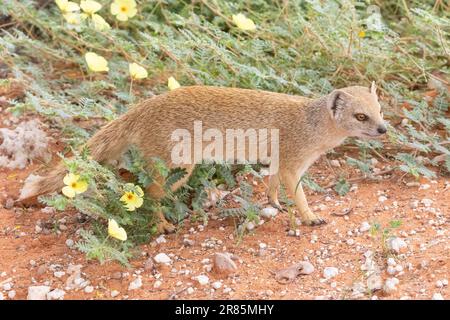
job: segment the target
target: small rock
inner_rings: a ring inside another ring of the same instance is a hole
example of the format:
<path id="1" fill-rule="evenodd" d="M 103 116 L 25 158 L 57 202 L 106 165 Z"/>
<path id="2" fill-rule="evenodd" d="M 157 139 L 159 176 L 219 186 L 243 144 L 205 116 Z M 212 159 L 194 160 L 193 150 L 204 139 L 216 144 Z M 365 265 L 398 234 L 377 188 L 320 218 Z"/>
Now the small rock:
<path id="1" fill-rule="evenodd" d="M 396 266 L 396 263 L 395 259 L 391 258 L 388 258 L 387 261 L 388 266 Z"/>
<path id="2" fill-rule="evenodd" d="M 47 298 L 46 294 L 50 292 L 50 287 L 48 286 L 30 286 L 28 289 L 27 301 L 28 300 L 46 300 Z"/>
<path id="3" fill-rule="evenodd" d="M 366 221 L 362 222 L 360 227 L 359 230 L 361 232 L 365 232 L 370 230 L 371 229 L 371 225 Z"/>
<path id="4" fill-rule="evenodd" d="M 430 199 L 425 198 L 421 200 L 421 203 L 426 207 L 430 207 L 433 203 L 434 202 Z"/>
<path id="5" fill-rule="evenodd" d="M 8 291 L 12 289 L 12 284 L 9 282 L 8 282 L 4 284 L 3 285 L 2 287 L 4 291 Z"/>
<path id="6" fill-rule="evenodd" d="M 339 168 L 337 167 L 341 167 L 340 162 L 338 160 L 334 159 L 332 160 L 330 160 L 330 162 L 331 166 Z"/>
<path id="7" fill-rule="evenodd" d="M 386 196 L 382 195 L 380 197 L 379 195 L 378 201 L 382 203 L 383 202 L 385 202 L 388 198 Z"/>
<path id="8" fill-rule="evenodd" d="M 65 291 L 60 289 L 54 289 L 46 294 L 47 301 L 48 300 L 62 300 L 64 299 Z"/>
<path id="9" fill-rule="evenodd" d="M 172 260 L 169 256 L 164 253 L 159 253 L 154 257 L 154 261 L 157 263 L 164 264 L 171 264 Z"/>
<path id="10" fill-rule="evenodd" d="M 338 268 L 334 267 L 326 267 L 323 272 L 323 274 L 324 278 L 329 279 L 334 277 L 338 275 L 339 272 Z"/>
<path id="11" fill-rule="evenodd" d="M 214 262 L 213 267 L 215 271 L 219 273 L 223 273 L 227 274 L 236 272 L 238 268 L 237 267 L 236 263 L 231 259 L 231 255 L 228 253 L 215 253 L 213 261 Z"/>
<path id="12" fill-rule="evenodd" d="M 407 247 L 407 246 L 406 242 L 402 239 L 397 237 L 393 237 L 388 240 L 388 248 L 397 253 L 400 253 L 402 249 Z"/>
<path id="13" fill-rule="evenodd" d="M 383 282 L 381 276 L 377 274 L 373 274 L 367 278 L 367 288 L 372 292 L 377 290 L 381 290 L 383 286 Z"/>
<path id="14" fill-rule="evenodd" d="M 207 276 L 203 275 L 200 275 L 196 277 L 196 279 L 199 283 L 199 284 L 203 286 L 203 285 L 207 285 L 209 282 L 209 278 Z"/>
<path id="15" fill-rule="evenodd" d="M 212 287 L 217 290 L 218 289 L 220 289 L 222 287 L 222 283 L 220 281 L 216 281 L 212 283 Z"/>
<path id="16" fill-rule="evenodd" d="M 196 241 L 192 240 L 185 238 L 184 240 L 183 238 L 183 243 L 186 247 L 191 246 L 192 246 L 196 243 L 194 242 Z"/>
<path id="17" fill-rule="evenodd" d="M 14 200 L 12 198 L 8 198 L 5 203 L 4 206 L 4 208 L 9 210 L 9 209 L 13 208 L 14 204 Z"/>
<path id="18" fill-rule="evenodd" d="M 249 222 L 246 224 L 246 228 L 248 231 L 252 231 L 255 227 L 254 223 L 253 222 Z"/>
<path id="19" fill-rule="evenodd" d="M 112 298 L 113 298 L 119 295 L 120 293 L 120 292 L 116 290 L 112 290 L 110 294 Z"/>
<path id="20" fill-rule="evenodd" d="M 0 292 L 0 301 L 4 300 L 4 296 L 3 293 Z"/>
<path id="21" fill-rule="evenodd" d="M 84 290 L 85 293 L 92 293 L 94 291 L 94 287 L 92 286 L 86 286 Z"/>
<path id="22" fill-rule="evenodd" d="M 397 287 L 396 287 L 399 282 L 400 281 L 396 278 L 390 278 L 385 281 L 385 283 L 383 289 L 385 293 L 390 294 L 396 291 L 397 289 Z"/>
<path id="23" fill-rule="evenodd" d="M 157 239 L 156 237 L 155 242 L 158 244 L 166 243 L 168 241 L 165 238 L 164 234 L 161 234 Z"/>
<path id="24" fill-rule="evenodd" d="M 12 290 L 8 292 L 8 298 L 10 299 L 14 299 L 16 295 L 16 291 L 14 290 Z M 0 299 L 1 301 L 1 297 Z"/>
<path id="25" fill-rule="evenodd" d="M 270 218 L 275 217 L 278 213 L 278 209 L 271 207 L 267 207 L 262 209 L 260 214 L 261 216 L 269 219 Z"/>
<path id="26" fill-rule="evenodd" d="M 54 271 L 54 276 L 58 278 L 60 278 L 64 276 L 65 274 L 65 272 L 63 271 L 56 271 L 55 273 Z"/>
<path id="27" fill-rule="evenodd" d="M 188 287 L 186 291 L 188 293 L 186 294 L 192 295 L 190 294 L 194 293 L 194 289 L 192 287 Z"/>
<path id="28" fill-rule="evenodd" d="M 158 288 L 162 285 L 162 281 L 158 280 L 156 281 L 155 282 L 153 286 L 154 288 Z"/>
<path id="29" fill-rule="evenodd" d="M 135 290 L 141 288 L 142 284 L 142 280 L 141 277 L 137 277 L 136 279 L 132 281 L 129 285 L 128 290 Z"/>
<path id="30" fill-rule="evenodd" d="M 73 240 L 69 238 L 70 239 L 67 239 L 65 243 L 67 247 L 68 246 L 70 248 L 74 245 L 74 241 Z"/>
<path id="31" fill-rule="evenodd" d="M 444 300 L 444 299 L 441 293 L 434 293 L 432 299 L 433 300 Z"/>

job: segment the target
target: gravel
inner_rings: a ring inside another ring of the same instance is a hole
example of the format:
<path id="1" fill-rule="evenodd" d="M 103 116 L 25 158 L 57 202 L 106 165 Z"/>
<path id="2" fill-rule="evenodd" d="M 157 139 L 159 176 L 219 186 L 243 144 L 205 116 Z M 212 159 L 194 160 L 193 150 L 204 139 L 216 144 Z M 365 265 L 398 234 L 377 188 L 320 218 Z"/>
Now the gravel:
<path id="1" fill-rule="evenodd" d="M 46 294 L 47 301 L 48 300 L 62 300 L 64 299 L 65 291 L 60 289 L 54 289 Z"/>

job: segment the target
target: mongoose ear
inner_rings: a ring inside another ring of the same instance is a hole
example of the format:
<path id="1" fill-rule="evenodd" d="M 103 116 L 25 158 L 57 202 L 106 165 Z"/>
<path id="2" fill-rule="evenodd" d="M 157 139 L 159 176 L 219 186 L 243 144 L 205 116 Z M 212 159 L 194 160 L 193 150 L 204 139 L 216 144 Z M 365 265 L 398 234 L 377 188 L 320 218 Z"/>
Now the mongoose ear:
<path id="1" fill-rule="evenodd" d="M 340 112 L 340 111 L 344 110 L 350 97 L 348 94 L 343 91 L 339 90 L 334 90 L 329 96 L 327 103 L 328 109 L 330 112 L 333 118 L 335 118 Z"/>
<path id="2" fill-rule="evenodd" d="M 376 95 L 376 91 L 377 89 L 375 81 L 372 81 L 370 88 L 370 93 Z"/>

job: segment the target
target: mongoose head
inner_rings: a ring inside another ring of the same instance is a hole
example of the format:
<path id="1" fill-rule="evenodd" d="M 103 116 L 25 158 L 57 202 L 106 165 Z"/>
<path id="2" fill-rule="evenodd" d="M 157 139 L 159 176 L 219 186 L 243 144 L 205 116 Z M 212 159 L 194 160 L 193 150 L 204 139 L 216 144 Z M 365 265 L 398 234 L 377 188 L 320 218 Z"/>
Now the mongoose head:
<path id="1" fill-rule="evenodd" d="M 327 105 L 333 119 L 335 120 L 338 127 L 346 132 L 348 136 L 370 138 L 377 137 L 383 134 L 387 131 L 376 92 L 376 87 L 373 81 L 370 88 L 359 86 L 354 86 L 341 89 L 335 90 L 330 94 L 327 101 Z"/>

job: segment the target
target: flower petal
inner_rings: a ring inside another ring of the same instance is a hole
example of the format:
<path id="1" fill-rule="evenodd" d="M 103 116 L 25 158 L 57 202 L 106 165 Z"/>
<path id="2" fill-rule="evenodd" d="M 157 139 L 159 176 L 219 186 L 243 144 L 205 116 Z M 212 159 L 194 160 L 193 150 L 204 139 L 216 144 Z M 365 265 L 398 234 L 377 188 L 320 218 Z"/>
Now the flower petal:
<path id="1" fill-rule="evenodd" d="M 73 174 L 74 173 L 69 173 L 64 177 L 63 182 L 64 184 L 69 186 L 73 183 L 77 182 L 79 178 L 79 175 Z"/>
<path id="2" fill-rule="evenodd" d="M 173 77 L 169 77 L 168 82 L 168 86 L 169 90 L 174 90 L 180 87 L 180 85 L 177 80 Z"/>
<path id="3" fill-rule="evenodd" d="M 118 223 L 113 219 L 109 219 L 108 222 L 108 234 L 112 237 L 117 239 L 123 241 L 127 240 L 127 235 L 125 230 L 121 227 L 119 227 Z"/>
<path id="4" fill-rule="evenodd" d="M 76 193 L 79 194 L 84 193 L 88 188 L 88 183 L 85 181 L 79 181 L 75 184 L 77 185 L 73 188 Z"/>
<path id="5" fill-rule="evenodd" d="M 74 189 L 69 186 L 66 186 L 61 189 L 63 190 L 61 190 L 64 195 L 69 198 L 74 198 L 76 194 Z"/>

